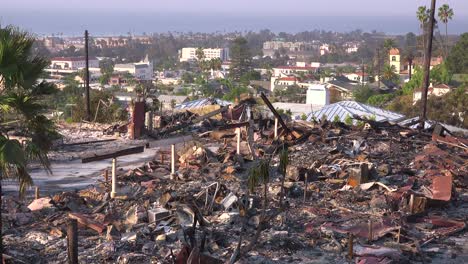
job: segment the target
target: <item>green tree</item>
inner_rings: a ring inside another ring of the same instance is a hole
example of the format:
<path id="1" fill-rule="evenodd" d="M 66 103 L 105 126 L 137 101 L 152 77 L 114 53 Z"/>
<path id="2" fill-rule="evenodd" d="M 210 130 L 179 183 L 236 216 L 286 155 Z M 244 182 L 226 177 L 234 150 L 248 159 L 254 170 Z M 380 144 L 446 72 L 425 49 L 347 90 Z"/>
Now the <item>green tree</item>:
<path id="1" fill-rule="evenodd" d="M 367 85 L 360 87 L 353 92 L 353 96 L 355 101 L 359 102 L 364 103 L 368 100 L 368 98 L 375 94 L 375 91 Z"/>
<path id="2" fill-rule="evenodd" d="M 398 82 L 399 78 L 397 74 L 395 73 L 395 69 L 394 65 L 385 64 L 383 68 L 382 74 L 381 76 L 383 80 L 391 81 L 394 82 Z"/>
<path id="3" fill-rule="evenodd" d="M 465 33 L 461 35 L 459 40 L 451 50 L 451 51 L 446 61 L 448 70 L 453 73 L 464 73 L 464 74 L 468 73 L 468 33 Z"/>
<path id="4" fill-rule="evenodd" d="M 452 76 L 452 75 L 448 70 L 448 69 L 445 62 L 436 66 L 434 66 L 430 73 L 430 77 L 432 82 L 437 83 L 448 84 L 451 82 Z"/>
<path id="5" fill-rule="evenodd" d="M 249 71 L 251 66 L 251 57 L 249 47 L 246 39 L 242 37 L 237 37 L 233 42 L 230 49 L 231 63 L 230 72 L 230 76 L 236 81 L 238 81 L 242 75 Z"/>
<path id="6" fill-rule="evenodd" d="M 49 172 L 50 170 L 47 154 L 52 144 L 52 139 L 57 136 L 53 122 L 47 119 L 43 114 L 46 108 L 41 102 L 42 98 L 56 92 L 55 86 L 45 82 L 37 82 L 37 80 L 49 63 L 45 58 L 32 54 L 32 49 L 34 42 L 34 37 L 13 27 L 0 28 L 0 179 L 16 179 L 19 183 L 19 189 L 21 196 L 25 192 L 27 187 L 32 184 L 32 180 L 27 171 L 27 164 L 32 160 L 38 160 Z M 7 132 L 12 129 L 19 131 L 26 140 L 21 143 L 15 139 L 10 139 Z M 0 231 L 0 257 L 3 253 L 2 235 Z M 2 194 L 0 181 L 0 196 Z M 0 220 L 0 230 L 2 229 Z"/>
<path id="7" fill-rule="evenodd" d="M 396 43 L 394 39 L 392 39 L 388 38 L 384 40 L 383 46 L 386 51 L 387 54 L 389 50 L 396 47 Z"/>
<path id="8" fill-rule="evenodd" d="M 444 4 L 439 8 L 438 13 L 439 20 L 443 22 L 445 25 L 446 37 L 445 40 L 445 56 L 443 57 L 447 58 L 449 49 L 448 27 L 448 22 L 453 18 L 454 14 L 454 12 L 452 8 L 450 8 L 448 4 Z"/>

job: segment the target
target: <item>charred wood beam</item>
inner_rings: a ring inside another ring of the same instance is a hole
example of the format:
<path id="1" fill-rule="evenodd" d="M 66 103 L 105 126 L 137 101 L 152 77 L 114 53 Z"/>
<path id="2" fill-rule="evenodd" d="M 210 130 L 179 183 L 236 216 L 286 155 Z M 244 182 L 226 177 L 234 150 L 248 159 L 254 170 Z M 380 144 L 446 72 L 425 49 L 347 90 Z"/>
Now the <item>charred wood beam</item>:
<path id="1" fill-rule="evenodd" d="M 249 126 L 249 122 L 247 121 L 248 122 L 244 122 L 232 124 L 228 124 L 224 126 L 219 128 L 220 131 L 225 130 L 227 130 L 237 128 L 248 126 Z"/>
<path id="2" fill-rule="evenodd" d="M 294 135 L 292 135 L 291 131 L 283 120 L 280 114 L 276 111 L 271 103 L 262 91 L 261 96 L 262 100 L 264 101 L 267 106 L 278 120 L 281 125 L 286 133 L 289 134 L 291 134 L 294 138 Z"/>
<path id="3" fill-rule="evenodd" d="M 155 134 L 149 134 L 150 137 L 157 138 L 160 136 L 166 134 L 171 133 L 184 128 L 200 122 L 206 119 L 226 111 L 229 109 L 229 106 L 225 106 L 218 109 L 202 116 L 201 116 L 178 125 L 161 130 L 159 133 Z"/>
<path id="4" fill-rule="evenodd" d="M 135 147 L 121 150 L 111 153 L 103 154 L 85 158 L 82 159 L 82 163 L 86 163 L 114 158 L 121 156 L 124 156 L 144 152 L 144 146 L 138 146 L 140 147 Z"/>
<path id="5" fill-rule="evenodd" d="M 81 145 L 90 144 L 99 143 L 115 141 L 117 139 L 105 139 L 103 140 L 97 140 L 82 142 L 72 143 L 66 144 L 62 144 L 62 146 L 72 146 Z"/>

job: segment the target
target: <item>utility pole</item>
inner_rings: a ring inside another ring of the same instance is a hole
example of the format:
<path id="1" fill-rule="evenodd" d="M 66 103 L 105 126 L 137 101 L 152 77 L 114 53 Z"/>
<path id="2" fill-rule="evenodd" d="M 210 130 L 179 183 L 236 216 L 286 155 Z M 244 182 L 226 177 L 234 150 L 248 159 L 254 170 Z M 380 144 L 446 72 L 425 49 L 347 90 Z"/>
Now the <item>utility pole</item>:
<path id="1" fill-rule="evenodd" d="M 88 42 L 89 44 L 88 36 L 88 32 L 89 31 L 85 30 L 85 58 L 86 62 L 85 71 L 85 90 L 86 118 L 87 121 L 91 121 L 90 101 L 90 92 L 89 79 L 90 81 L 89 74 L 89 61 Z"/>
<path id="2" fill-rule="evenodd" d="M 377 48 L 377 69 L 378 73 L 377 77 L 378 81 L 378 89 L 380 89 L 380 48 Z"/>
<path id="3" fill-rule="evenodd" d="M 432 53 L 433 32 L 435 19 L 436 0 L 432 0 L 431 5 L 429 21 L 429 30 L 428 39 L 425 52 L 424 60 L 424 76 L 423 83 L 422 104 L 420 120 L 419 128 L 423 130 L 426 119 L 427 109 L 427 98 L 430 79 L 430 64 Z"/>
<path id="4" fill-rule="evenodd" d="M 364 81 L 365 73 L 365 69 L 364 60 L 362 60 L 362 71 L 361 82 L 363 88 L 364 86 Z"/>

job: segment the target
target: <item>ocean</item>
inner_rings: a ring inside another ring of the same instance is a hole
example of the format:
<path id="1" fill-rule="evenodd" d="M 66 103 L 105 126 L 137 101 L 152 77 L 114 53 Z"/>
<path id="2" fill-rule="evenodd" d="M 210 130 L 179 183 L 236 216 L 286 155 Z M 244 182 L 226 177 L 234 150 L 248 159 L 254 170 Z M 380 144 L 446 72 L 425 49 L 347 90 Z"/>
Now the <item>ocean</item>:
<path id="1" fill-rule="evenodd" d="M 405 34 L 409 32 L 417 33 L 419 29 L 419 24 L 416 17 L 364 16 L 290 16 L 250 15 L 234 14 L 230 15 L 222 14 L 214 14 L 204 15 L 177 13 L 156 13 L 145 12 L 141 13 L 131 12 L 125 13 L 106 10 L 79 13 L 75 12 L 68 12 L 46 11 L 42 12 L 30 11 L 0 11 L 0 25 L 12 24 L 39 35 L 62 34 L 66 36 L 81 35 L 86 28 L 93 35 L 127 35 L 129 32 L 133 34 L 170 32 L 231 32 L 258 31 L 264 29 L 269 29 L 274 32 L 290 32 L 311 31 L 316 29 L 328 31 L 347 32 L 360 29 L 366 32 L 376 31 L 391 34 Z M 449 32 L 453 34 L 468 32 L 468 18 L 456 17 L 449 25 Z"/>

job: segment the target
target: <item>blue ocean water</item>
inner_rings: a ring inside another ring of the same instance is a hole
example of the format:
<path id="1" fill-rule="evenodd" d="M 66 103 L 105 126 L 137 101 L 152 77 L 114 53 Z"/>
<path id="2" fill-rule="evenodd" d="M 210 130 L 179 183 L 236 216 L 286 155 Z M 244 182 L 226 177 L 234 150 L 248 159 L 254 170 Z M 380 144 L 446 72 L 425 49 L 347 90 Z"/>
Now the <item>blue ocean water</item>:
<path id="1" fill-rule="evenodd" d="M 349 16 L 286 16 L 227 14 L 213 14 L 205 15 L 201 14 L 133 12 L 124 13 L 102 10 L 98 12 L 69 12 L 45 11 L 41 12 L 31 11 L 4 11 L 0 11 L 0 25 L 13 24 L 40 35 L 44 34 L 61 33 L 65 35 L 81 35 L 86 28 L 94 35 L 103 35 L 136 34 L 158 32 L 210 32 L 257 31 L 263 29 L 269 29 L 274 32 L 297 32 L 316 29 L 329 31 L 346 32 L 358 29 L 368 32 L 374 30 L 391 34 L 404 34 L 408 32 L 418 32 L 419 25 L 415 17 Z M 468 31 L 468 18 L 457 17 L 449 25 L 449 32 L 459 34 Z"/>

